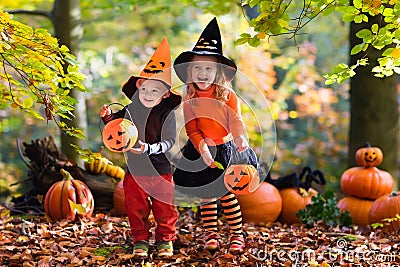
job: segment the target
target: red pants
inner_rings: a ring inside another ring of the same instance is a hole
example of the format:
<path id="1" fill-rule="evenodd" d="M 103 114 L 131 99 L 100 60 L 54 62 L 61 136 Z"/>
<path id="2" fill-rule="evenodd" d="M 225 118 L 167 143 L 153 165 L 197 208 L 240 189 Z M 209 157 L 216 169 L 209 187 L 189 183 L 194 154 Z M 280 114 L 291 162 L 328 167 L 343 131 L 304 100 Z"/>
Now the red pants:
<path id="1" fill-rule="evenodd" d="M 176 239 L 176 230 L 175 225 L 178 218 L 178 213 L 174 205 L 174 185 L 172 181 L 172 174 L 157 176 L 134 176 L 130 174 L 126 174 L 123 185 L 124 187 L 126 212 L 130 223 L 131 232 L 134 242 L 141 240 L 149 240 L 151 224 L 148 219 L 152 210 L 156 223 L 155 236 L 155 241 L 168 241 Z"/>

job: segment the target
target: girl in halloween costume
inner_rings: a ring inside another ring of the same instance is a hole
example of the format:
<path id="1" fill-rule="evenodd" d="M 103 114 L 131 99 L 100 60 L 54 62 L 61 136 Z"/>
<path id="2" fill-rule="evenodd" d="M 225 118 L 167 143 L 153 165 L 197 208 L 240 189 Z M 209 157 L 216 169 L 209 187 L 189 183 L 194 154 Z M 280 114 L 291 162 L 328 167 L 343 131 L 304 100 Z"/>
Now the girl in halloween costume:
<path id="1" fill-rule="evenodd" d="M 150 211 L 152 211 L 156 222 L 155 237 L 159 257 L 173 255 L 173 242 L 176 238 L 175 227 L 178 216 L 177 210 L 173 204 L 174 192 L 174 187 L 170 162 L 165 154 L 173 146 L 176 136 L 176 126 L 174 110 L 181 103 L 181 97 L 171 91 L 171 63 L 169 46 L 165 37 L 143 70 L 138 76 L 133 76 L 123 85 L 122 90 L 132 102 L 123 109 L 115 113 L 111 112 L 110 108 L 106 105 L 100 110 L 100 115 L 105 123 L 117 118 L 124 117 L 132 120 L 138 130 L 138 140 L 132 149 L 125 154 L 127 165 L 127 170 L 123 185 L 125 196 L 125 205 L 130 224 L 131 233 L 134 243 L 133 253 L 135 257 L 148 257 L 151 224 L 149 220 Z"/>
<path id="2" fill-rule="evenodd" d="M 227 190 L 223 184 L 223 170 L 216 168 L 216 162 L 221 163 L 226 168 L 233 152 L 246 153 L 248 146 L 245 127 L 241 115 L 238 97 L 229 86 L 229 82 L 233 79 L 237 68 L 234 62 L 223 55 L 220 31 L 215 17 L 205 28 L 193 50 L 181 53 L 174 62 L 174 68 L 178 76 L 185 84 L 185 92 L 183 108 L 185 123 L 185 129 L 189 139 L 182 150 L 182 158 L 177 161 L 174 176 L 174 180 L 178 190 L 201 198 L 200 214 L 206 233 L 204 249 L 209 250 L 215 250 L 219 248 L 220 239 L 217 226 L 217 199 L 220 199 L 230 230 L 230 236 L 229 253 L 240 253 L 244 251 L 245 245 L 242 229 L 242 217 L 240 207 L 235 195 Z M 255 155 L 249 154 L 250 162 L 258 163 Z M 191 164 L 196 162 L 200 165 Z"/>

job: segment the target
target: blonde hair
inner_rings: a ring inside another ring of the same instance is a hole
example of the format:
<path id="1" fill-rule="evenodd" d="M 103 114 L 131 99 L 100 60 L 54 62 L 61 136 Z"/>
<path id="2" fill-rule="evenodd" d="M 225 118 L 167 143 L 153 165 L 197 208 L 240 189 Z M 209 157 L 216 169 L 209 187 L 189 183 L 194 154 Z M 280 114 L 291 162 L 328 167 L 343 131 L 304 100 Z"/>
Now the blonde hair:
<path id="1" fill-rule="evenodd" d="M 215 80 L 213 83 L 216 86 L 215 91 L 215 95 L 216 99 L 224 103 L 228 100 L 229 91 L 233 90 L 232 89 L 231 83 L 227 81 L 223 67 L 223 63 L 222 65 L 218 60 L 217 69 Z M 189 99 L 195 98 L 194 97 L 196 89 L 194 83 L 190 82 L 185 86 L 186 90 L 186 93 Z M 187 68 L 187 81 L 191 81 L 192 79 L 191 74 L 191 70 L 192 64 L 188 64 L 190 65 Z"/>

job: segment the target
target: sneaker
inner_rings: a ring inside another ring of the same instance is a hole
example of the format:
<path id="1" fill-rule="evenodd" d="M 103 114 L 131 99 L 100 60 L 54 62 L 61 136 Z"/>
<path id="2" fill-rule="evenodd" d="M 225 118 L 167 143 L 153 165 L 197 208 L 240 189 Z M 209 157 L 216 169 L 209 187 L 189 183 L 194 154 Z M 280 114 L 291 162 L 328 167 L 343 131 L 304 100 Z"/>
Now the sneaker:
<path id="1" fill-rule="evenodd" d="M 219 240 L 220 238 L 218 234 L 214 233 L 213 233 L 206 236 L 205 241 L 205 243 L 203 249 L 206 250 L 215 250 L 219 249 Z"/>
<path id="2" fill-rule="evenodd" d="M 160 257 L 169 257 L 173 256 L 173 245 L 172 241 L 159 241 L 157 245 L 157 256 Z"/>
<path id="3" fill-rule="evenodd" d="M 133 247 L 133 251 L 134 257 L 138 257 L 142 258 L 144 257 L 148 257 L 149 244 L 148 242 L 144 240 L 141 240 L 134 243 Z"/>
<path id="4" fill-rule="evenodd" d="M 237 253 L 241 253 L 244 251 L 245 245 L 245 241 L 243 237 L 235 235 L 236 236 L 231 236 L 230 239 L 229 252 L 233 254 Z"/>

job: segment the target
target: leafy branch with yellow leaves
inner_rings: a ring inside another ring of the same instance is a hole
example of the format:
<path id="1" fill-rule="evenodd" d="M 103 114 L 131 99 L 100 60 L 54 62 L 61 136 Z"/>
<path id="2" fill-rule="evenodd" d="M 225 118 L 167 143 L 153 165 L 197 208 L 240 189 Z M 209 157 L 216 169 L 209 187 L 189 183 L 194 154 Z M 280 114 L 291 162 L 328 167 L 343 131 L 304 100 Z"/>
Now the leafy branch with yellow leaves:
<path id="1" fill-rule="evenodd" d="M 11 19 L 9 14 L 0 10 L 0 109 L 5 109 L 9 107 L 18 108 L 24 112 L 35 118 L 43 120 L 54 120 L 57 124 L 59 128 L 69 135 L 84 139 L 84 134 L 80 129 L 69 127 L 57 118 L 71 119 L 73 116 L 71 112 L 74 108 L 73 106 L 77 100 L 68 95 L 71 90 L 87 91 L 81 83 L 85 76 L 78 71 L 79 68 L 75 57 L 69 53 L 69 49 L 65 45 L 60 46 L 57 39 L 51 36 L 47 30 L 40 28 L 34 29 L 26 25 Z M 41 105 L 44 109 L 44 116 L 39 112 L 37 105 Z"/>

